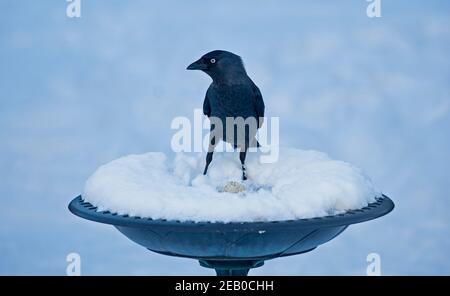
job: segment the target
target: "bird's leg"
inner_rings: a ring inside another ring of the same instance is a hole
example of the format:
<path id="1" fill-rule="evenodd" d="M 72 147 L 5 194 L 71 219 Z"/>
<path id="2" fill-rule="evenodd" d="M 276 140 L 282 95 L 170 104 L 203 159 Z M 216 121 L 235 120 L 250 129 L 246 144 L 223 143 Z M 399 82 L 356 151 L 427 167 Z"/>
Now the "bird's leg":
<path id="1" fill-rule="evenodd" d="M 242 180 L 247 180 L 245 164 L 245 160 L 247 152 L 247 148 L 245 146 L 240 152 L 239 157 L 241 162 L 242 168 Z"/>
<path id="2" fill-rule="evenodd" d="M 207 173 L 208 168 L 210 163 L 211 163 L 213 156 L 213 151 L 209 152 L 207 152 L 206 159 L 206 164 L 204 170 L 203 175 L 206 175 Z"/>
<path id="3" fill-rule="evenodd" d="M 216 139 L 214 134 L 213 133 L 214 128 L 212 128 L 210 135 L 210 139 L 209 143 L 208 150 L 206 157 L 206 164 L 204 170 L 203 175 L 206 175 L 207 173 L 208 168 L 211 162 L 213 157 L 213 153 L 216 145 Z"/>

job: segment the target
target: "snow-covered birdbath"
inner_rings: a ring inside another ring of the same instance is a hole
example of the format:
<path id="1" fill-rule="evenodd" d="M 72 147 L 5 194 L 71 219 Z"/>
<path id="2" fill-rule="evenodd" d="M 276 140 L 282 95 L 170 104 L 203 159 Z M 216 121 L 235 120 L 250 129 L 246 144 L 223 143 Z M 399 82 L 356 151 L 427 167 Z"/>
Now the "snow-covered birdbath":
<path id="1" fill-rule="evenodd" d="M 68 206 L 72 213 L 86 219 L 113 225 L 128 238 L 152 251 L 163 254 L 197 259 L 202 266 L 216 269 L 217 275 L 246 275 L 251 268 L 261 266 L 265 260 L 308 252 L 337 236 L 351 224 L 367 221 L 389 213 L 395 206 L 390 199 L 375 189 L 370 180 L 358 169 L 347 163 L 329 159 L 324 153 L 292 149 L 281 149 L 278 162 L 268 164 L 259 162 L 258 153 L 249 153 L 247 161 L 248 181 L 237 181 L 241 175 L 239 159 L 232 153 L 217 154 L 206 176 L 202 175 L 204 155 L 178 154 L 170 163 L 163 153 L 150 153 L 124 157 L 100 167 L 87 181 L 83 195 L 76 198 Z"/>

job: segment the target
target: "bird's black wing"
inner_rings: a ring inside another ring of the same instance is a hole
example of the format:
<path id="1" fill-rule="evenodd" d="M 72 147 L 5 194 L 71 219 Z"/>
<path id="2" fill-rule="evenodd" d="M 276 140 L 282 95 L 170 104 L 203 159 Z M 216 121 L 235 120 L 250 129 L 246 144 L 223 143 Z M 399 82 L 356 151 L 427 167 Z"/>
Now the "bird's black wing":
<path id="1" fill-rule="evenodd" d="M 211 113 L 211 109 L 209 100 L 208 95 L 208 91 L 205 96 L 205 98 L 203 104 L 203 111 L 204 115 L 207 115 L 205 116 L 210 117 Z"/>
<path id="2" fill-rule="evenodd" d="M 252 81 L 253 94 L 254 92 L 253 100 L 253 104 L 256 112 L 257 118 L 258 128 L 262 127 L 264 114 L 265 107 L 261 92 L 260 91 L 258 87 Z M 261 117 L 261 121 L 260 119 Z"/>

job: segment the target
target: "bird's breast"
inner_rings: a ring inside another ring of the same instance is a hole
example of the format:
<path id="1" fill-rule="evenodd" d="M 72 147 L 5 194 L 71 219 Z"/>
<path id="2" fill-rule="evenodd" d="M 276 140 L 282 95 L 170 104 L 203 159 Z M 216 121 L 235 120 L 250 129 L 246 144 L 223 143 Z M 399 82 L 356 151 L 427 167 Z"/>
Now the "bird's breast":
<path id="1" fill-rule="evenodd" d="M 210 101 L 211 109 L 211 115 L 222 118 L 225 117 L 243 117 L 256 116 L 253 105 L 253 94 L 251 90 L 248 86 L 244 85 L 231 85 L 233 86 L 221 87 L 217 87 L 210 89 L 210 92 L 208 92 L 208 97 Z"/>

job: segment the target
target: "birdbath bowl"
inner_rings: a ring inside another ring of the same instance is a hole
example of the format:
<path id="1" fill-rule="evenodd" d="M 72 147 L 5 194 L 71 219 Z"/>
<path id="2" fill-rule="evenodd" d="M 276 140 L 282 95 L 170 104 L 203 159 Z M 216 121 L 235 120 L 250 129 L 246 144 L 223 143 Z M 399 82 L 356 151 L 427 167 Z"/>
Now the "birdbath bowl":
<path id="1" fill-rule="evenodd" d="M 382 216 L 393 210 L 394 204 L 391 199 L 383 195 L 374 202 L 363 208 L 336 215 L 314 218 L 282 221 L 260 222 L 234 222 L 230 223 L 178 221 L 135 217 L 113 213 L 107 211 L 99 212 L 95 206 L 85 201 L 79 196 L 72 200 L 69 205 L 69 210 L 74 214 L 84 219 L 112 225 L 127 237 L 136 243 L 154 252 L 166 255 L 196 259 L 200 262 L 201 266 L 215 269 L 217 275 L 247 275 L 250 269 L 262 266 L 266 260 L 309 252 L 313 250 L 318 246 L 331 240 L 344 231 L 349 225 L 371 220 Z"/>

